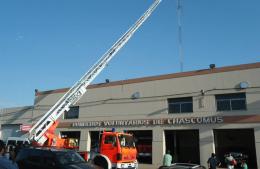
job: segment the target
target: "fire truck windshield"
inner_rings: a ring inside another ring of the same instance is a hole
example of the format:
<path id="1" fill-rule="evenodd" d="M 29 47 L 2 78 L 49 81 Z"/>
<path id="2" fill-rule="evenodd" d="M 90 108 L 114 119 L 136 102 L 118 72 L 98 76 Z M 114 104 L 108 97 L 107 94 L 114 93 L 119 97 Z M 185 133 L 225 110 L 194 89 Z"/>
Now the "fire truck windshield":
<path id="1" fill-rule="evenodd" d="M 135 145 L 133 136 L 129 135 L 119 135 L 119 140 L 121 148 L 122 147 L 135 147 Z"/>

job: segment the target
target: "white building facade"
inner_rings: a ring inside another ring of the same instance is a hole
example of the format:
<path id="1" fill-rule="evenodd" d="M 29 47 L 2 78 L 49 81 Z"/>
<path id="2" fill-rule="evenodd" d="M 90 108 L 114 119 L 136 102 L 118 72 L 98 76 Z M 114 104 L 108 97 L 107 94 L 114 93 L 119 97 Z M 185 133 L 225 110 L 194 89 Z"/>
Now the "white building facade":
<path id="1" fill-rule="evenodd" d="M 79 143 L 79 150 L 93 151 L 97 145 L 99 132 L 105 129 L 117 128 L 116 130 L 132 132 L 136 139 L 136 144 L 139 155 L 140 169 L 153 168 L 158 168 L 162 163 L 162 158 L 166 150 L 170 150 L 175 162 L 186 162 L 199 163 L 205 166 L 207 165 L 207 161 L 212 152 L 216 153 L 218 158 L 224 163 L 224 155 L 230 152 L 241 153 L 247 157 L 249 168 L 257 168 L 260 164 L 260 68 L 260 63 L 249 64 L 209 69 L 143 78 L 112 82 L 101 84 L 96 84 L 89 86 L 87 94 L 82 97 L 80 101 L 61 117 L 57 133 L 64 137 L 70 137 L 78 139 Z M 19 111 L 16 115 L 18 118 L 11 121 L 1 119 L 2 129 L 2 134 L 7 126 L 18 124 L 33 124 L 69 89 L 60 89 L 48 91 L 36 91 L 35 104 L 23 114 L 24 119 L 19 119 Z M 8 112 L 2 113 L 2 116 Z"/>

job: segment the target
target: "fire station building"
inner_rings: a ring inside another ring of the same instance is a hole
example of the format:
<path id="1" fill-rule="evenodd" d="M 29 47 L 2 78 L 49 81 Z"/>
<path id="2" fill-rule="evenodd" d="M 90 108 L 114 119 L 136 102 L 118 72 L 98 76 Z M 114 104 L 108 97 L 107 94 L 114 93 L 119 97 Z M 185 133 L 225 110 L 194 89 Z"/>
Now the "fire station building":
<path id="1" fill-rule="evenodd" d="M 249 168 L 257 169 L 260 164 L 260 62 L 256 63 L 216 68 L 213 64 L 209 69 L 185 72 L 149 77 L 103 83 L 90 85 L 86 94 L 67 112 L 61 117 L 59 125 L 56 131 L 62 137 L 74 138 L 80 150 L 95 151 L 98 145 L 99 133 L 105 129 L 110 130 L 114 128 L 119 131 L 125 131 L 133 133 L 136 141 L 140 169 L 155 169 L 162 164 L 162 159 L 166 150 L 170 150 L 175 162 L 188 162 L 197 163 L 207 166 L 207 161 L 213 151 L 224 165 L 224 155 L 228 153 L 240 154 L 246 158 Z M 21 124 L 33 124 L 56 103 L 59 98 L 64 95 L 69 88 L 46 91 L 35 91 L 35 102 L 33 106 L 6 109 L 1 111 L 1 138 L 5 139 L 9 136 L 20 136 L 25 134 L 19 128 Z"/>

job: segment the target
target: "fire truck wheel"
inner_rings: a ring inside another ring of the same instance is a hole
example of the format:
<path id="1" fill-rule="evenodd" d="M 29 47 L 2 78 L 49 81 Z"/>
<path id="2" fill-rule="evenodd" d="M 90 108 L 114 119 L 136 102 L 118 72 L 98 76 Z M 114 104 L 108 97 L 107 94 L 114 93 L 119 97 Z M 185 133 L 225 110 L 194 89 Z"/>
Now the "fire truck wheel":
<path id="1" fill-rule="evenodd" d="M 111 164 L 109 159 L 105 156 L 101 155 L 97 155 L 93 160 L 93 163 L 98 166 L 102 167 L 104 169 L 111 169 Z"/>

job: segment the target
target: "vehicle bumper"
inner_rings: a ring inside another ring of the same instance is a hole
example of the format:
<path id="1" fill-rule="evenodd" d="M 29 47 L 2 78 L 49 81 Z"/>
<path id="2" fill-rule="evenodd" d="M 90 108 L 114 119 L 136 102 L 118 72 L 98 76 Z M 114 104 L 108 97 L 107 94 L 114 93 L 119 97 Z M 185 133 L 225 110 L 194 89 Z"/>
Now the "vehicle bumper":
<path id="1" fill-rule="evenodd" d="M 138 169 L 138 162 L 136 161 L 134 162 L 126 163 L 128 162 L 124 163 L 116 163 L 114 166 L 113 164 L 113 168 L 120 169 Z"/>

